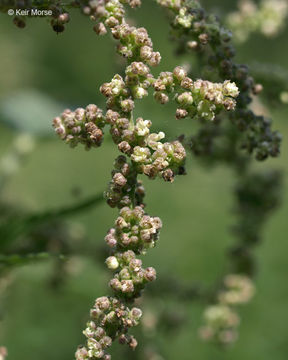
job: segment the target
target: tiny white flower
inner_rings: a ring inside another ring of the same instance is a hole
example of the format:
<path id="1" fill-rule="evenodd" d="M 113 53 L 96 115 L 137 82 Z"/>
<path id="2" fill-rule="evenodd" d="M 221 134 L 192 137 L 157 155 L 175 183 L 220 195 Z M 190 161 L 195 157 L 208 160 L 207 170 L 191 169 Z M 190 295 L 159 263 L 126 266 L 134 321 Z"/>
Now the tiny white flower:
<path id="1" fill-rule="evenodd" d="M 223 85 L 223 89 L 224 95 L 234 97 L 234 98 L 238 96 L 239 95 L 239 91 L 237 86 L 234 81 L 231 84 L 230 80 L 226 80 Z"/>
<path id="2" fill-rule="evenodd" d="M 142 87 L 139 86 L 139 88 L 138 86 L 135 92 L 135 96 L 137 99 L 141 99 L 145 96 L 147 95 L 147 91 Z"/>
<path id="3" fill-rule="evenodd" d="M 135 162 L 142 162 L 142 163 L 146 162 L 146 161 L 151 154 L 148 148 L 144 147 L 136 146 L 134 149 L 132 156 L 131 154 L 131 159 Z"/>
<path id="4" fill-rule="evenodd" d="M 106 265 L 107 265 L 109 269 L 114 270 L 115 270 L 119 267 L 119 263 L 116 257 L 115 256 L 111 256 L 106 259 Z"/>
<path id="5" fill-rule="evenodd" d="M 138 136 L 144 136 L 149 134 L 149 128 L 151 125 L 151 121 L 147 120 L 139 119 L 136 124 L 135 129 Z"/>

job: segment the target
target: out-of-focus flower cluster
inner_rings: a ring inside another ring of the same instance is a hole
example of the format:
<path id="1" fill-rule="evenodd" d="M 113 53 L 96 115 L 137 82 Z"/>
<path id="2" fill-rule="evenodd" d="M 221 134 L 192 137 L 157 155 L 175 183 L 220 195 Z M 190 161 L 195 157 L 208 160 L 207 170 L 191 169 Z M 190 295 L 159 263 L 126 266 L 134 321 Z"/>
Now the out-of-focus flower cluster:
<path id="1" fill-rule="evenodd" d="M 0 360 L 5 360 L 8 354 L 7 348 L 2 346 L 0 346 Z"/>
<path id="2" fill-rule="evenodd" d="M 268 37 L 272 37 L 278 35 L 285 25 L 288 14 L 288 4 L 286 0 L 263 0 L 258 4 L 251 0 L 240 0 L 238 4 L 239 11 L 230 13 L 227 17 L 227 25 L 233 30 L 234 38 L 240 42 L 246 41 L 252 32 L 259 32 Z"/>
<path id="3" fill-rule="evenodd" d="M 250 301 L 254 294 L 255 290 L 254 286 L 250 279 L 246 276 L 237 274 L 226 275 L 224 280 L 223 289 L 218 294 L 218 303 L 207 308 L 204 313 L 204 325 L 200 328 L 199 333 L 201 338 L 206 341 L 211 341 L 223 345 L 228 345 L 236 341 L 238 337 L 238 327 L 240 323 L 240 319 L 234 308 L 235 306 L 245 304 Z"/>
<path id="4" fill-rule="evenodd" d="M 154 96 L 156 100 L 163 104 L 167 103 L 169 100 L 169 93 L 176 93 L 175 99 L 179 106 L 176 112 L 176 118 L 179 119 L 187 117 L 204 119 L 207 120 L 214 120 L 216 114 L 222 109 L 231 110 L 235 109 L 236 103 L 235 98 L 239 95 L 239 91 L 235 83 L 226 80 L 223 84 L 219 83 L 213 83 L 209 81 L 199 80 L 194 81 L 186 75 L 187 73 L 184 68 L 179 66 L 174 69 L 173 73 L 169 72 L 162 72 L 153 85 L 155 91 Z"/>
<path id="5" fill-rule="evenodd" d="M 184 2 L 181 0 L 157 0 L 157 4 L 158 2 L 161 6 L 171 9 L 179 10 L 181 6 L 181 4 Z"/>
<path id="6" fill-rule="evenodd" d="M 28 134 L 21 134 L 16 136 L 13 142 L 11 149 L 5 154 L 1 157 L 0 162 L 0 186 L 12 175 L 19 170 L 21 164 L 26 158 L 33 150 L 35 146 L 35 142 L 33 137 Z"/>
<path id="7" fill-rule="evenodd" d="M 121 344 L 128 344 L 133 350 L 137 345 L 137 341 L 133 336 L 127 335 L 128 329 L 137 325 L 142 315 L 141 310 L 135 307 L 130 309 L 122 303 L 119 299 L 112 297 L 101 297 L 96 299 L 94 307 L 90 311 L 90 320 L 87 324 L 86 328 L 83 332 L 87 339 L 87 345 L 79 347 L 75 355 L 77 360 L 99 359 L 110 360 L 111 356 L 105 352 L 111 346 L 113 341 L 117 338 Z"/>
<path id="8" fill-rule="evenodd" d="M 204 313 L 204 319 L 205 325 L 199 329 L 200 336 L 203 340 L 208 341 L 212 341 L 224 345 L 230 344 L 236 341 L 238 335 L 237 328 L 240 322 L 240 320 L 236 312 L 226 305 L 220 304 L 216 304 L 218 305 L 213 305 L 207 308 Z"/>
<path id="9" fill-rule="evenodd" d="M 231 305 L 235 305 L 244 304 L 250 301 L 253 296 L 255 291 L 254 286 L 250 279 L 245 276 L 234 274 L 230 274 L 225 277 L 224 282 L 224 289 L 220 291 L 218 298 L 222 304 Z"/>

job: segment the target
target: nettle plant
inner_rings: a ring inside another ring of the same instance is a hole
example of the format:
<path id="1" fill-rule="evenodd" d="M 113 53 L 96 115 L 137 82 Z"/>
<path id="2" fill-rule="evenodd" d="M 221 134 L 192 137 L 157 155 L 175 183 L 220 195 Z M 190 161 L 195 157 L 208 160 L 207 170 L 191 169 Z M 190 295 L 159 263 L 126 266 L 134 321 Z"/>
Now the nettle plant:
<path id="1" fill-rule="evenodd" d="M 144 268 L 140 257 L 156 245 L 162 225 L 160 218 L 146 214 L 144 201 L 145 191 L 140 176 L 144 175 L 151 179 L 159 178 L 163 181 L 173 182 L 176 176 L 186 174 L 185 161 L 187 150 L 211 165 L 223 163 L 235 170 L 238 178 L 235 193 L 235 210 L 240 218 L 233 230 L 238 242 L 229 252 L 231 262 L 228 274 L 210 298 L 210 303 L 204 314 L 204 323 L 200 330 L 201 337 L 219 344 L 226 345 L 236 340 L 239 318 L 236 310 L 238 305 L 249 302 L 254 293 L 253 277 L 254 271 L 253 249 L 260 239 L 261 229 L 268 215 L 279 203 L 280 173 L 275 171 L 256 172 L 252 170 L 254 156 L 259 161 L 278 156 L 281 139 L 280 134 L 271 130 L 271 120 L 254 114 L 250 107 L 253 97 L 262 91 L 262 86 L 254 81 L 247 66 L 234 63 L 235 51 L 231 43 L 232 33 L 222 26 L 216 16 L 206 13 L 198 1 L 190 0 L 155 0 L 169 14 L 172 38 L 177 44 L 177 54 L 189 52 L 198 60 L 200 71 L 206 80 L 193 77 L 193 73 L 180 65 L 170 71 L 162 72 L 156 77 L 150 71 L 161 62 L 161 54 L 153 48 L 153 44 L 146 29 L 129 25 L 125 15 L 125 6 L 140 7 L 141 0 L 111 0 L 75 1 L 65 5 L 53 0 L 49 5 L 24 1 L 1 1 L 1 10 L 5 11 L 9 8 L 35 8 L 53 10 L 51 25 L 57 33 L 62 32 L 70 17 L 66 8 L 77 7 L 94 21 L 94 31 L 99 35 L 105 35 L 109 30 L 117 44 L 116 50 L 126 61 L 127 65 L 123 74 L 115 74 L 111 81 L 103 84 L 99 90 L 107 98 L 105 111 L 94 104 L 73 111 L 68 109 L 52 121 L 55 131 L 63 141 L 73 147 L 82 144 L 87 149 L 98 148 L 102 143 L 104 131 L 108 128 L 112 138 L 121 153 L 115 160 L 111 178 L 105 196 L 108 206 L 119 209 L 119 215 L 105 237 L 110 253 L 106 260 L 107 267 L 113 273 L 108 285 L 114 294 L 99 297 L 90 311 L 90 319 L 84 332 L 87 342 L 76 351 L 76 359 L 111 359 L 108 349 L 115 339 L 135 350 L 137 342 L 129 330 L 140 322 L 142 311 L 134 304 L 147 284 L 156 280 L 156 270 L 152 267 Z M 149 89 L 153 90 L 155 100 L 163 106 L 170 101 L 175 102 L 175 121 L 183 120 L 199 122 L 199 129 L 192 135 L 175 135 L 175 141 L 166 141 L 164 132 L 153 132 L 153 122 L 142 117 L 134 118 L 133 111 L 139 101 L 149 95 Z M 25 18 L 15 16 L 14 23 L 20 27 L 25 27 Z"/>

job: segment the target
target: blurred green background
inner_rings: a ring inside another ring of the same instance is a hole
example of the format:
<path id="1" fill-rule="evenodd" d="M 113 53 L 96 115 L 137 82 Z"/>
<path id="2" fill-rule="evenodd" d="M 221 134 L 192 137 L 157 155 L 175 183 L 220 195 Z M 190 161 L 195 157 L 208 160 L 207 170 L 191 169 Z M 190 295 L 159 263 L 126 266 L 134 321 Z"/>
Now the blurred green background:
<path id="1" fill-rule="evenodd" d="M 2 195 L 7 202 L 35 212 L 71 204 L 105 190 L 116 153 L 115 147 L 107 136 L 101 148 L 87 152 L 80 147 L 72 150 L 58 139 L 52 130 L 51 119 L 68 106 L 74 108 L 93 103 L 105 108 L 105 100 L 99 92 L 99 86 L 121 69 L 121 60 L 114 55 L 114 43 L 109 36 L 98 38 L 92 30 L 92 22 L 76 12 L 72 12 L 72 20 L 64 33 L 57 36 L 44 19 L 30 19 L 24 31 L 15 27 L 8 16 L 0 14 L 0 131 L 0 152 L 7 152 L 16 134 L 23 131 L 33 134 L 36 140 L 35 149 L 21 168 L 8 182 Z M 268 109 L 274 121 L 274 128 L 280 130 L 284 138 L 281 156 L 256 166 L 280 168 L 284 171 L 284 191 L 281 208 L 265 226 L 262 245 L 257 249 L 258 276 L 256 281 L 257 293 L 252 302 L 241 310 L 240 340 L 231 348 L 223 351 L 200 341 L 197 334 L 203 308 L 196 303 L 169 303 L 166 298 L 150 301 L 154 311 L 165 308 L 172 311 L 176 307 L 189 317 L 182 328 L 165 336 L 151 336 L 151 343 L 155 342 L 166 360 L 182 359 L 223 360 L 288 359 L 287 316 L 288 288 L 287 283 L 288 183 L 287 106 L 282 105 Z M 179 178 L 172 184 L 144 179 L 147 195 L 148 213 L 161 217 L 164 224 L 159 245 L 144 258 L 145 265 L 156 267 L 160 277 L 169 274 L 188 282 L 201 280 L 206 286 L 219 279 L 227 267 L 226 249 L 234 243 L 229 228 L 234 222 L 232 193 L 235 180 L 233 173 L 225 167 L 205 168 L 194 158 L 189 157 L 187 164 L 188 175 Z M 70 273 L 63 285 L 55 291 L 49 282 L 55 263 L 49 260 L 20 267 L 13 271 L 11 283 L 2 298 L 4 309 L 3 320 L 0 324 L 0 344 L 9 348 L 9 360 L 27 359 L 32 360 L 72 360 L 76 346 L 85 340 L 81 332 L 88 317 L 89 309 L 97 296 L 107 293 L 108 271 L 96 260 L 97 253 L 88 257 L 75 257 L 69 261 Z M 168 38 L 169 26 L 164 14 L 151 0 L 145 0 L 142 8 L 132 13 L 136 23 L 147 28 L 154 42 L 154 48 L 160 51 L 163 59 L 158 70 L 170 70 L 180 62 L 173 54 L 173 47 Z M 237 62 L 252 64 L 259 62 L 278 64 L 288 70 L 288 28 L 275 39 L 266 39 L 259 35 L 253 35 L 248 42 L 238 48 Z M 116 217 L 116 210 L 111 209 L 103 203 L 68 220 L 78 224 L 79 231 L 85 230 L 84 241 L 90 246 L 99 245 Z M 176 122 L 170 107 L 162 107 L 147 99 L 137 104 L 137 113 L 153 121 L 155 130 L 162 129 L 170 136 L 192 130 L 188 122 Z M 235 1 L 208 1 L 202 1 L 206 7 L 220 15 L 235 7 Z M 116 359 L 127 359 L 116 347 L 113 351 Z"/>

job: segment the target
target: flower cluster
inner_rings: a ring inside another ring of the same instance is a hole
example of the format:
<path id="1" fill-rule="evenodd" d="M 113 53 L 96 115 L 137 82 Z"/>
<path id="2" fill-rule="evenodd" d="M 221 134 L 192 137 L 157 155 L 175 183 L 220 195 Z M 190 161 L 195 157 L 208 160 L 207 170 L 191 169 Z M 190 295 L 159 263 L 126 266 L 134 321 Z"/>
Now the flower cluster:
<path id="1" fill-rule="evenodd" d="M 103 95 L 107 97 L 107 107 L 114 110 L 118 109 L 122 112 L 127 114 L 133 110 L 134 106 L 134 101 L 131 99 L 141 99 L 148 95 L 147 89 L 152 85 L 153 77 L 150 73 L 149 67 L 142 62 L 132 62 L 126 69 L 126 76 L 124 80 L 119 74 L 114 76 L 110 83 L 105 83 L 101 86 L 100 90 Z"/>
<path id="2" fill-rule="evenodd" d="M 220 291 L 218 297 L 219 301 L 223 304 L 229 305 L 233 305 L 244 304 L 250 301 L 253 296 L 255 291 L 254 286 L 250 279 L 248 277 L 236 274 L 230 274 L 225 277 L 224 282 L 224 289 Z"/>
<path id="3" fill-rule="evenodd" d="M 105 35 L 107 32 L 107 27 L 111 29 L 126 22 L 124 18 L 125 14 L 125 10 L 123 4 L 127 4 L 133 8 L 137 7 L 141 5 L 141 0 L 91 0 L 87 2 L 89 3 L 83 1 L 82 7 L 82 11 L 85 15 L 89 15 L 92 20 L 96 21 L 96 24 L 94 26 L 94 31 L 99 35 Z"/>
<path id="4" fill-rule="evenodd" d="M 234 109 L 236 105 L 236 101 L 234 100 L 239 94 L 236 84 L 226 80 L 223 84 L 219 83 L 213 83 L 209 81 L 199 80 L 194 81 L 186 75 L 187 73 L 184 68 L 179 66 L 174 69 L 173 73 L 169 72 L 162 72 L 153 85 L 155 91 L 154 96 L 156 100 L 163 104 L 167 103 L 169 100 L 169 93 L 176 93 L 175 99 L 179 106 L 176 112 L 176 118 L 179 119 L 184 118 L 188 116 L 192 118 L 198 117 L 201 119 L 210 120 L 214 120 L 216 115 L 220 110 L 225 109 L 229 111 Z"/>
<path id="5" fill-rule="evenodd" d="M 120 343 L 129 345 L 133 349 L 137 346 L 137 342 L 134 337 L 126 334 L 129 328 L 137 325 L 142 315 L 141 310 L 135 307 L 131 309 L 124 305 L 125 304 L 118 299 L 113 297 L 101 297 L 96 299 L 94 307 L 90 311 L 91 320 L 87 324 L 87 326 L 83 333 L 87 338 L 87 346 L 82 346 L 78 348 L 75 355 L 77 360 L 99 359 L 110 360 L 111 356 L 105 352 L 112 345 L 112 341 L 118 338 Z"/>
<path id="6" fill-rule="evenodd" d="M 56 132 L 60 137 L 63 140 L 67 143 L 72 147 L 75 147 L 79 142 L 85 145 L 87 149 L 94 147 L 98 147 L 101 145 L 103 137 L 103 133 L 102 129 L 105 125 L 105 121 L 101 110 L 96 105 L 90 104 L 85 109 L 79 108 L 74 111 L 67 109 L 62 113 L 60 117 L 54 118 L 53 123 Z"/>
<path id="7" fill-rule="evenodd" d="M 107 353 L 107 349 L 117 337 L 121 344 L 128 344 L 133 350 L 137 346 L 137 342 L 135 338 L 127 334 L 128 329 L 137 325 L 142 315 L 141 310 L 135 307 L 131 309 L 125 304 L 129 303 L 133 303 L 134 299 L 140 296 L 141 291 L 148 282 L 153 282 L 156 278 L 156 271 L 153 267 L 143 268 L 141 260 L 136 258 L 136 254 L 144 254 L 148 248 L 155 246 L 155 243 L 159 236 L 159 232 L 162 226 L 161 220 L 157 217 L 151 217 L 146 214 L 143 209 L 143 205 L 134 207 L 131 204 L 131 208 L 126 206 L 121 208 L 119 215 L 115 222 L 115 227 L 110 229 L 105 239 L 108 245 L 111 249 L 112 253 L 106 260 L 106 264 L 109 269 L 114 271 L 114 277 L 110 280 L 109 284 L 114 293 L 114 297 L 102 297 L 97 299 L 94 306 L 90 312 L 91 320 L 87 323 L 87 327 L 83 332 L 87 339 L 87 344 L 78 348 L 76 355 L 77 360 L 99 359 L 108 360 L 112 357 Z M 114 182 L 122 186 L 125 181 L 121 177 L 117 172 L 114 177 Z M 115 167 L 124 166 L 124 168 L 126 163 L 119 157 L 116 162 Z"/>
<path id="8" fill-rule="evenodd" d="M 251 76 L 247 67 L 243 65 L 234 63 L 235 50 L 231 44 L 232 33 L 221 25 L 216 16 L 207 14 L 198 1 L 190 1 L 156 0 L 159 4 L 169 9 L 173 15 L 172 23 L 174 38 L 181 39 L 181 44 L 186 41 L 186 50 L 197 50 L 197 54 L 201 54 L 202 61 L 205 57 L 208 65 L 206 75 L 209 76 L 209 68 L 211 78 L 215 79 L 217 72 L 220 79 L 224 81 L 229 78 L 232 83 L 235 82 L 240 92 L 235 110 L 230 116 L 232 123 L 236 125 L 239 131 L 240 144 L 241 148 L 246 149 L 248 153 L 255 153 L 257 160 L 263 160 L 270 156 L 274 157 L 279 154 L 280 148 L 281 138 L 277 132 L 271 130 L 271 122 L 264 117 L 255 115 L 249 108 L 253 95 L 257 94 L 261 91 L 262 87 L 257 84 Z M 181 50 L 185 49 L 182 45 Z"/>
<path id="9" fill-rule="evenodd" d="M 259 32 L 268 37 L 272 37 L 277 35 L 281 31 L 285 24 L 286 19 L 288 15 L 288 4 L 286 0 L 262 0 L 258 6 L 252 0 L 240 0 L 238 5 L 239 9 L 238 11 L 230 13 L 227 18 L 227 25 L 233 30 L 234 38 L 240 42 L 246 41 L 251 33 L 255 32 Z"/>
<path id="10" fill-rule="evenodd" d="M 123 253 L 117 253 L 113 256 L 108 257 L 106 260 L 107 267 L 113 270 L 120 268 L 122 269 L 115 274 L 113 279 L 110 280 L 110 286 L 119 298 L 123 298 L 125 300 L 134 299 L 140 296 L 141 292 L 147 283 L 156 280 L 156 272 L 153 267 L 149 267 L 145 269 L 142 266 L 142 261 L 136 258 L 135 252 L 129 250 Z"/>
<path id="11" fill-rule="evenodd" d="M 127 161 L 126 157 L 122 155 L 117 158 L 114 164 L 115 169 L 112 172 L 112 178 L 104 195 L 106 199 L 109 206 L 121 208 L 127 206 L 131 206 L 134 199 L 134 204 L 138 206 L 143 205 L 143 201 L 145 194 L 145 190 L 141 180 L 137 179 L 136 186 L 134 181 L 135 175 L 135 170 L 133 170 Z"/>
<path id="12" fill-rule="evenodd" d="M 237 329 L 240 322 L 239 317 L 233 308 L 235 306 L 249 302 L 253 296 L 255 291 L 254 286 L 250 279 L 246 276 L 237 274 L 226 275 L 223 288 L 218 295 L 218 303 L 207 308 L 204 313 L 204 319 L 205 325 L 200 328 L 200 335 L 203 340 L 208 341 L 212 341 L 222 345 L 227 345 L 232 343 L 237 339 L 238 335 Z"/>
<path id="13" fill-rule="evenodd" d="M 142 314 L 141 310 L 135 307 L 131 309 L 124 304 L 133 302 L 135 298 L 139 297 L 146 284 L 156 279 L 156 271 L 153 267 L 143 268 L 141 259 L 136 258 L 136 254 L 144 254 L 147 249 L 154 246 L 159 236 L 159 232 L 162 226 L 161 220 L 157 217 L 151 217 L 146 214 L 143 209 L 143 205 L 134 207 L 131 203 L 131 207 L 121 207 L 119 215 L 115 222 L 115 226 L 109 230 L 105 239 L 107 244 L 111 249 L 112 253 L 106 260 L 106 264 L 109 269 L 114 271 L 114 277 L 110 280 L 109 284 L 114 293 L 114 297 L 102 297 L 97 299 L 93 308 L 90 312 L 91 320 L 87 323 L 87 327 L 83 332 L 87 339 L 87 344 L 78 348 L 76 355 L 77 360 L 99 359 L 108 360 L 112 357 L 107 353 L 107 349 L 117 337 L 121 344 L 127 344 L 133 349 L 137 346 L 137 342 L 135 338 L 127 334 L 128 329 L 137 325 Z M 123 186 L 125 179 L 121 173 L 115 173 L 113 182 L 115 186 Z M 120 166 L 125 167 L 126 163 L 121 155 L 117 160 L 115 166 L 116 168 Z"/>
<path id="14" fill-rule="evenodd" d="M 151 66 L 157 66 L 160 62 L 161 58 L 160 53 L 153 50 L 153 44 L 145 28 L 137 28 L 126 24 L 121 25 L 117 26 L 112 29 L 112 34 L 115 39 L 119 40 L 119 44 L 117 48 L 118 53 L 122 55 L 123 57 L 137 61 L 141 61 Z"/>
<path id="15" fill-rule="evenodd" d="M 125 14 L 125 10 L 122 3 L 126 3 L 133 7 L 141 6 L 141 0 L 128 0 L 124 1 L 114 0 L 107 0 L 95 1 L 91 0 L 83 9 L 83 12 L 98 22 L 94 27 L 94 31 L 99 35 L 103 35 L 107 33 L 107 27 L 111 29 L 112 34 L 115 39 L 119 41 L 117 52 L 126 58 L 139 61 L 142 61 L 152 66 L 158 65 L 161 59 L 160 52 L 153 52 L 153 44 L 145 28 L 137 28 L 126 23 L 124 18 Z"/>
<path id="16" fill-rule="evenodd" d="M 115 222 L 115 227 L 110 229 L 105 239 L 109 247 L 119 250 L 132 250 L 137 253 L 143 253 L 146 249 L 154 247 L 156 242 L 159 237 L 159 232 L 162 226 L 161 220 L 157 217 L 151 217 L 145 213 L 141 206 L 137 206 L 133 209 L 124 206 L 120 211 L 120 215 Z"/>
<path id="17" fill-rule="evenodd" d="M 182 144 L 178 141 L 162 143 L 158 141 L 163 136 L 162 133 L 156 134 L 151 133 L 147 138 L 145 146 L 136 146 L 133 151 L 131 158 L 137 165 L 138 170 L 141 174 L 142 172 L 150 178 L 154 178 L 160 174 L 165 181 L 173 182 L 176 174 L 180 175 L 185 173 L 184 167 L 183 167 L 186 156 L 185 150 Z"/>
<path id="18" fill-rule="evenodd" d="M 140 118 L 136 119 L 135 125 L 126 118 L 121 118 L 119 113 L 108 109 L 105 117 L 97 106 L 91 104 L 86 107 L 86 109 L 78 108 L 74 112 L 68 109 L 64 111 L 60 117 L 54 118 L 53 125 L 57 134 L 67 143 L 73 148 L 79 143 L 84 144 L 87 149 L 100 146 L 103 138 L 103 127 L 108 123 L 111 127 L 110 132 L 115 143 L 118 144 L 118 149 L 129 156 L 133 162 L 133 168 L 136 168 L 138 173 L 143 173 L 149 177 L 154 178 L 159 175 L 166 181 L 173 182 L 175 174 L 184 174 L 184 163 L 186 155 L 184 147 L 178 140 L 171 142 L 162 143 L 161 141 L 165 136 L 164 132 L 154 133 L 150 133 L 151 121 Z M 126 184 L 129 186 L 129 183 L 125 177 L 135 174 L 135 171 L 131 173 L 131 166 L 123 164 L 121 176 L 117 173 L 113 174 L 112 192 L 122 193 Z M 126 161 L 122 156 L 118 161 Z M 123 189 L 119 192 L 116 188 Z"/>

